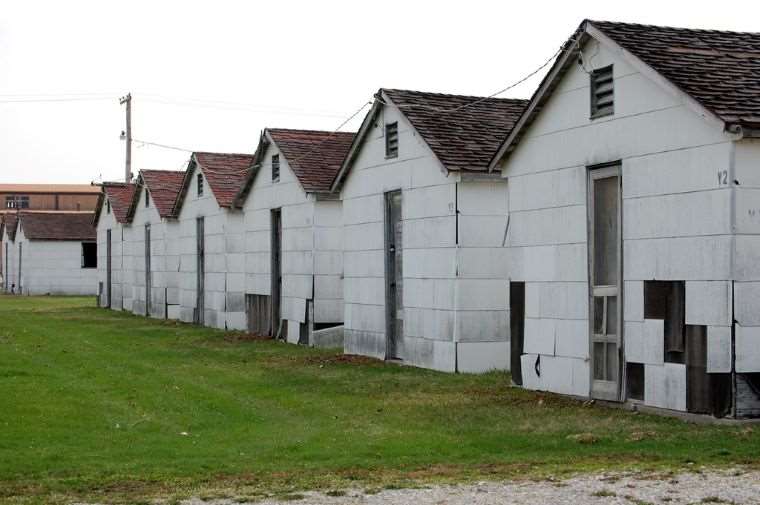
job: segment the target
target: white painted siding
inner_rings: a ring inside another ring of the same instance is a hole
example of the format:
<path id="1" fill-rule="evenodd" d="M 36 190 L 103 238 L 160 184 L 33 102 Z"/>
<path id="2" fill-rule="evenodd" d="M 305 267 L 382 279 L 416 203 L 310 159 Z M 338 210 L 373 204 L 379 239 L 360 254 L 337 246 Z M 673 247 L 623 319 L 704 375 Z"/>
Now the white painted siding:
<path id="1" fill-rule="evenodd" d="M 402 190 L 403 297 L 404 331 L 401 347 L 403 361 L 412 365 L 446 371 L 478 372 L 507 368 L 509 359 L 509 305 L 503 241 L 507 223 L 507 188 L 503 181 L 462 181 L 456 172 L 448 176 L 430 149 L 404 116 L 393 105 L 385 107 L 361 146 L 342 189 L 344 237 L 345 352 L 386 358 L 385 309 L 384 192 Z M 398 121 L 399 153 L 397 158 L 385 159 L 384 124 Z"/>
<path id="2" fill-rule="evenodd" d="M 686 280 L 688 323 L 715 326 L 730 325 L 728 314 L 732 257 L 731 188 L 718 183 L 718 171 L 729 169 L 732 143 L 717 124 L 699 116 L 681 97 L 655 83 L 616 54 L 593 41 L 583 49 L 587 67 L 600 68 L 614 63 L 615 115 L 589 120 L 589 75 L 573 64 L 513 153 L 501 167 L 508 180 L 511 223 L 507 241 L 510 251 L 504 264 L 511 279 L 526 282 L 525 354 L 522 367 L 526 387 L 582 396 L 590 395 L 586 192 L 587 166 L 620 161 L 622 166 L 623 209 L 624 333 L 629 361 L 646 363 L 646 404 L 680 410 L 685 410 L 685 373 L 682 365 L 662 364 L 662 337 L 651 322 L 643 320 L 643 280 Z M 533 363 L 540 354 L 542 377 L 533 376 Z M 558 357 L 573 361 L 566 365 L 557 361 Z M 559 374 L 552 370 L 555 365 L 563 369 Z"/>
<path id="3" fill-rule="evenodd" d="M 196 183 L 197 167 L 190 176 L 191 182 L 178 216 L 178 247 L 176 251 L 178 255 L 179 318 L 186 322 L 192 322 L 196 306 L 197 280 L 197 255 L 196 218 L 205 217 L 205 268 L 204 325 L 224 329 L 245 329 L 245 316 L 242 290 L 237 292 L 232 290 L 236 285 L 234 279 L 240 276 L 239 267 L 235 266 L 236 256 L 235 249 L 227 244 L 241 243 L 244 231 L 242 215 L 239 210 L 222 208 L 218 205 L 211 188 L 204 176 L 204 191 L 202 196 L 198 197 Z"/>
<path id="4" fill-rule="evenodd" d="M 245 293 L 271 296 L 271 210 L 281 208 L 282 230 L 282 275 L 281 316 L 288 328 L 288 341 L 297 342 L 301 324 L 306 324 L 308 303 L 314 303 L 313 324 L 343 323 L 343 238 L 341 202 L 336 200 L 322 200 L 304 191 L 285 157 L 271 138 L 260 167 L 244 205 L 245 233 Z M 280 173 L 278 182 L 272 182 L 271 161 L 273 155 L 279 155 Z"/>
<path id="5" fill-rule="evenodd" d="M 21 284 L 22 294 L 28 295 L 97 295 L 98 275 L 98 268 L 82 268 L 82 241 L 44 240 L 28 240 L 23 233 L 23 227 L 19 227 L 15 242 L 17 254 L 18 248 L 22 248 Z M 18 283 L 18 271 L 16 271 L 16 280 Z M 18 256 L 14 259 L 18 263 Z"/>
<path id="6" fill-rule="evenodd" d="M 106 307 L 108 301 L 107 294 L 107 231 L 111 229 L 111 256 L 112 268 L 111 277 L 112 281 L 111 296 L 111 308 L 115 310 L 124 310 L 124 297 L 123 293 L 125 289 L 132 289 L 127 285 L 128 279 L 127 272 L 124 267 L 124 261 L 123 257 L 125 248 L 124 236 L 125 232 L 123 225 L 116 220 L 112 212 L 108 213 L 102 208 L 97 225 L 98 261 L 98 283 L 102 285 L 102 290 L 100 300 L 100 306 Z"/>
<path id="7" fill-rule="evenodd" d="M 150 292 L 150 317 L 179 319 L 179 301 L 178 272 L 179 262 L 178 249 L 179 223 L 173 219 L 162 219 L 152 199 L 149 199 L 149 206 L 145 208 L 145 188 L 141 188 L 131 225 L 133 267 L 132 300 L 133 298 L 132 310 L 135 314 L 146 315 L 146 302 L 145 269 L 146 265 L 145 250 L 145 225 L 150 224 L 151 281 Z"/>

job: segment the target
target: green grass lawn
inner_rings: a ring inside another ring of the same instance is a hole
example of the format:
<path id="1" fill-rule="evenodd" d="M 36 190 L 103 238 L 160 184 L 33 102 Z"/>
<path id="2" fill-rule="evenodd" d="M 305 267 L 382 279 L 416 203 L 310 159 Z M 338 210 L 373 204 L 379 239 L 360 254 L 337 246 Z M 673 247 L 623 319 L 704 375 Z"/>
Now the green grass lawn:
<path id="1" fill-rule="evenodd" d="M 342 358 L 337 351 L 322 351 L 267 341 L 248 340 L 242 335 L 171 322 L 162 322 L 96 308 L 94 298 L 0 297 L 0 502 L 51 502 L 78 499 L 128 501 L 160 496 L 170 499 L 195 494 L 214 496 L 254 496 L 263 492 L 286 493 L 308 488 L 383 487 L 441 480 L 534 477 L 604 469 L 642 468 L 660 470 L 707 465 L 756 464 L 760 457 L 760 430 L 741 426 L 692 425 L 680 421 L 595 406 L 509 387 L 507 374 L 450 375 L 367 360 Z"/>

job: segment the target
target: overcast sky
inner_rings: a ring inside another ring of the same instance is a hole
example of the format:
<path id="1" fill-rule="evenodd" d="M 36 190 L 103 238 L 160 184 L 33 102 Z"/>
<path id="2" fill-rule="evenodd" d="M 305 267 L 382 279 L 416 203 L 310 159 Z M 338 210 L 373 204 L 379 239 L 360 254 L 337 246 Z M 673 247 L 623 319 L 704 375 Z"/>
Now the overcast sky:
<path id="1" fill-rule="evenodd" d="M 760 9 L 755 2 L 700 2 L 632 1 L 548 2 L 526 1 L 326 1 L 184 2 L 144 1 L 0 1 L 0 182 L 86 182 L 124 178 L 124 144 L 118 137 L 124 126 L 124 111 L 117 98 L 128 91 L 133 93 L 133 138 L 194 150 L 254 152 L 260 130 L 267 126 L 332 130 L 369 99 L 380 86 L 485 96 L 525 76 L 544 62 L 585 18 L 760 32 Z M 134 143 L 133 171 L 143 168 L 179 170 L 185 167 L 189 153 Z M 503 96 L 528 98 L 540 79 L 539 75 Z M 363 115 L 347 126 L 356 130 Z"/>

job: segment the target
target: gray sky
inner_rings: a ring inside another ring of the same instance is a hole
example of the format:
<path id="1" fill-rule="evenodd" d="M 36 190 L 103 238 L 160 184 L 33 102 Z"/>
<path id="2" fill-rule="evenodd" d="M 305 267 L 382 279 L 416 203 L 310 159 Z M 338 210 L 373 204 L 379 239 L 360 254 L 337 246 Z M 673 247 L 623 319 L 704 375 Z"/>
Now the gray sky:
<path id="1" fill-rule="evenodd" d="M 525 76 L 546 60 L 585 18 L 744 31 L 760 31 L 757 1 L 707 2 L 628 1 L 551 2 L 461 1 L 301 1 L 275 0 L 251 2 L 79 1 L 0 1 L 0 182 L 52 182 L 85 183 L 95 180 L 122 180 L 125 148 L 118 135 L 124 127 L 124 111 L 117 98 L 128 91 L 133 93 L 133 137 L 137 139 L 191 149 L 233 152 L 253 152 L 261 129 L 267 126 L 332 130 L 382 86 L 485 96 Z M 181 169 L 186 165 L 188 153 L 134 144 L 132 168 Z M 502 96 L 529 97 L 541 75 Z M 70 101 L 7 103 L 11 100 L 61 98 L 64 93 Z M 356 130 L 363 114 L 347 126 Z"/>

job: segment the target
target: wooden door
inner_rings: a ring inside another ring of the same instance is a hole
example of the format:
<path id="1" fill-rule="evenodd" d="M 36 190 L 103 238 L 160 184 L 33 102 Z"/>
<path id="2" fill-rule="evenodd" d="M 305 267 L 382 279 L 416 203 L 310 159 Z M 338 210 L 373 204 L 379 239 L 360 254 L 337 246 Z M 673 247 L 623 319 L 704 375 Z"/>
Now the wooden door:
<path id="1" fill-rule="evenodd" d="M 282 220 L 281 209 L 273 209 L 271 212 L 271 305 L 272 315 L 271 319 L 272 327 L 272 336 L 276 338 L 282 337 L 281 308 L 282 278 Z"/>
<path id="2" fill-rule="evenodd" d="M 197 274 L 196 283 L 196 301 L 195 324 L 204 324 L 205 298 L 205 226 L 204 217 L 198 217 L 196 220 L 196 248 L 197 266 L 196 270 Z"/>
<path id="3" fill-rule="evenodd" d="M 402 194 L 400 190 L 385 193 L 385 247 L 386 307 L 386 359 L 401 359 L 403 355 L 403 337 L 404 333 L 403 324 L 404 315 L 403 306 L 403 232 L 402 209 Z"/>
<path id="4" fill-rule="evenodd" d="M 112 303 L 112 234 L 111 229 L 108 228 L 106 238 L 106 307 L 111 309 Z"/>
<path id="5" fill-rule="evenodd" d="M 589 265 L 590 287 L 589 310 L 591 373 L 591 397 L 612 401 L 621 401 L 622 309 L 621 291 L 622 268 L 622 222 L 620 165 L 613 165 L 589 170 L 589 200 L 588 204 L 589 220 Z"/>

